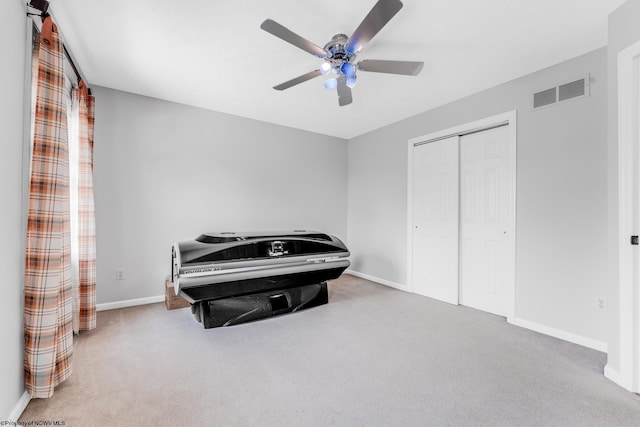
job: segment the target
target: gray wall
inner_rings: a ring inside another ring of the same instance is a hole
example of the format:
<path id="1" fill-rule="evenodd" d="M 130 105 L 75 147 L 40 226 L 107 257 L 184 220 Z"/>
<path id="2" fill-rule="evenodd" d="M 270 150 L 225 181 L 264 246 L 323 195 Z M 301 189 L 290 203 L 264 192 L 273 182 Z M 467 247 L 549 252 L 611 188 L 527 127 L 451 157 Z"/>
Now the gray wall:
<path id="1" fill-rule="evenodd" d="M 609 16 L 608 29 L 608 166 L 608 198 L 609 226 L 608 230 L 609 240 L 609 275 L 607 281 L 611 286 L 610 322 L 608 365 L 614 370 L 619 371 L 620 367 L 619 359 L 620 355 L 619 351 L 620 339 L 619 333 L 618 276 L 617 270 L 618 256 L 618 161 L 618 69 L 617 64 L 619 52 L 640 40 L 640 26 L 638 20 L 640 16 L 640 0 L 629 0 Z"/>
<path id="2" fill-rule="evenodd" d="M 23 308 L 24 240 L 22 225 L 22 186 L 23 108 L 24 104 L 23 97 L 25 76 L 26 26 L 26 10 L 21 1 L 0 1 L 0 38 L 3 42 L 3 65 L 0 69 L 0 129 L 2 133 L 2 140 L 0 144 L 0 199 L 4 201 L 0 215 L 0 233 L 2 244 L 0 248 L 0 270 L 2 277 L 0 308 L 2 319 L 0 323 L 0 342 L 2 346 L 2 363 L 0 363 L 0 420 L 6 419 L 24 392 L 23 367 Z"/>
<path id="3" fill-rule="evenodd" d="M 102 303 L 156 296 L 164 294 L 164 277 L 170 274 L 170 249 L 174 242 L 196 238 L 202 232 L 213 231 L 272 230 L 298 228 L 317 229 L 346 239 L 347 175 L 347 144 L 344 140 L 104 88 L 96 87 L 95 166 L 95 190 L 97 233 L 97 302 Z M 126 280 L 115 280 L 116 267 L 125 269 Z"/>
<path id="4" fill-rule="evenodd" d="M 353 270 L 401 285 L 406 285 L 407 157 L 407 141 L 412 138 L 513 110 L 518 112 L 517 182 L 516 318 L 603 343 L 607 342 L 607 312 L 597 310 L 596 300 L 603 297 L 611 299 L 606 273 L 607 211 L 606 207 L 607 153 L 606 137 L 607 121 L 607 50 L 604 48 L 358 137 L 349 142 L 348 185 L 348 240 L 352 254 Z M 591 72 L 591 96 L 535 111 L 530 108 L 531 92 L 576 78 Z"/>

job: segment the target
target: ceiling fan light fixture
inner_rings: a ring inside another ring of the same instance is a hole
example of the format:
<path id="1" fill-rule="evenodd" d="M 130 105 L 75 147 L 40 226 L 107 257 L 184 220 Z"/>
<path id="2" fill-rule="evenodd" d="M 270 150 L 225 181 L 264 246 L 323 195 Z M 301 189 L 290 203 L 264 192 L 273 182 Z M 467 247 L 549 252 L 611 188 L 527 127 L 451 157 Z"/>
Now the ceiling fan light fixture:
<path id="1" fill-rule="evenodd" d="M 355 72 L 356 70 L 353 64 L 349 62 L 343 62 L 342 66 L 341 67 L 341 71 L 346 77 L 350 77 L 355 76 Z"/>
<path id="2" fill-rule="evenodd" d="M 331 71 L 332 67 L 332 65 L 330 62 L 326 61 L 320 66 L 320 72 L 322 75 L 326 75 L 327 74 Z"/>
<path id="3" fill-rule="evenodd" d="M 337 79 L 332 77 L 330 77 L 324 82 L 324 86 L 327 90 L 331 90 L 336 88 L 337 84 Z"/>
<path id="4" fill-rule="evenodd" d="M 283 90 L 299 84 L 321 75 L 327 75 L 327 79 L 324 83 L 325 88 L 329 90 L 337 88 L 339 105 L 344 106 L 352 103 L 351 89 L 356 85 L 358 71 L 415 76 L 419 74 L 424 64 L 420 62 L 366 59 L 356 63 L 356 57 L 364 46 L 399 12 L 403 5 L 401 0 L 378 0 L 356 29 L 350 36 L 340 33 L 333 36 L 331 40 L 321 47 L 304 38 L 271 19 L 267 19 L 261 24 L 260 28 L 290 44 L 313 55 L 323 61 L 319 68 L 273 87 L 277 90 Z"/>

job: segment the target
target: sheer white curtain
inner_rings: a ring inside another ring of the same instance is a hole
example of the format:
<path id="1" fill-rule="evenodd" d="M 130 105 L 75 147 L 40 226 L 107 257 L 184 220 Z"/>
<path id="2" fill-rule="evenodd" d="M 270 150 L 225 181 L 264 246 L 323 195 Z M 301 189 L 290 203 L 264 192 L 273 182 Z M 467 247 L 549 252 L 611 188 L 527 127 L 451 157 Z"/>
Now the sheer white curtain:
<path id="1" fill-rule="evenodd" d="M 73 301 L 73 330 L 75 334 L 79 333 L 80 302 L 79 285 L 79 252 L 78 247 L 79 243 L 78 234 L 78 175 L 79 153 L 78 140 L 79 142 L 79 110 L 77 100 L 72 96 L 72 92 L 75 86 L 72 77 L 67 75 L 65 79 L 65 98 L 67 106 L 68 140 L 69 162 L 69 181 L 70 211 L 71 263 L 72 279 Z M 72 68 L 65 64 L 67 70 Z"/>

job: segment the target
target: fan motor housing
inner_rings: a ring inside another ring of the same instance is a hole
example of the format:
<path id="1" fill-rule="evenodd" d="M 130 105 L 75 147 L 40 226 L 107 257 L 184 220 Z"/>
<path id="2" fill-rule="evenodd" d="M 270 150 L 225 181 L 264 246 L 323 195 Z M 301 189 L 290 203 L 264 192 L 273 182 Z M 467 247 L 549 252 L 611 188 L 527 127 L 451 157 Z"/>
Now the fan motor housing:
<path id="1" fill-rule="evenodd" d="M 348 38 L 345 34 L 337 34 L 332 37 L 332 39 L 323 47 L 328 54 L 328 58 L 334 62 L 338 64 L 344 61 L 350 61 L 355 58 L 355 55 L 349 55 L 345 48 Z"/>

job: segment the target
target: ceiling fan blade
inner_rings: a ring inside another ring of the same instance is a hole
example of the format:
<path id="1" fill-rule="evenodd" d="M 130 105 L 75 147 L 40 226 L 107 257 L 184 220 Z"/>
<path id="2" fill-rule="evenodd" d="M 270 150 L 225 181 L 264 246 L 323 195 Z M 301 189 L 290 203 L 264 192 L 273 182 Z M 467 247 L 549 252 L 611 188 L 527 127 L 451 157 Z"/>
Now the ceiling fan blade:
<path id="1" fill-rule="evenodd" d="M 279 90 L 284 90 L 304 82 L 320 75 L 321 75 L 320 70 L 315 70 L 308 73 L 302 75 L 283 83 L 273 87 L 274 89 Z"/>
<path id="2" fill-rule="evenodd" d="M 351 89 L 347 86 L 346 81 L 346 77 L 343 75 L 338 78 L 337 90 L 339 101 L 339 106 L 344 106 L 352 103 L 352 94 Z"/>
<path id="3" fill-rule="evenodd" d="M 267 19 L 259 26 L 264 30 L 281 39 L 315 56 L 322 58 L 326 58 L 327 55 L 325 50 L 300 36 L 278 23 L 270 19 Z"/>
<path id="4" fill-rule="evenodd" d="M 345 46 L 348 53 L 356 53 L 384 27 L 403 6 L 402 2 L 398 0 L 379 0 L 371 10 L 351 36 Z"/>
<path id="5" fill-rule="evenodd" d="M 415 76 L 419 74 L 424 66 L 423 62 L 400 61 L 384 60 L 373 60 L 372 59 L 359 61 L 357 65 L 359 70 L 373 72 L 395 74 L 408 75 Z"/>

